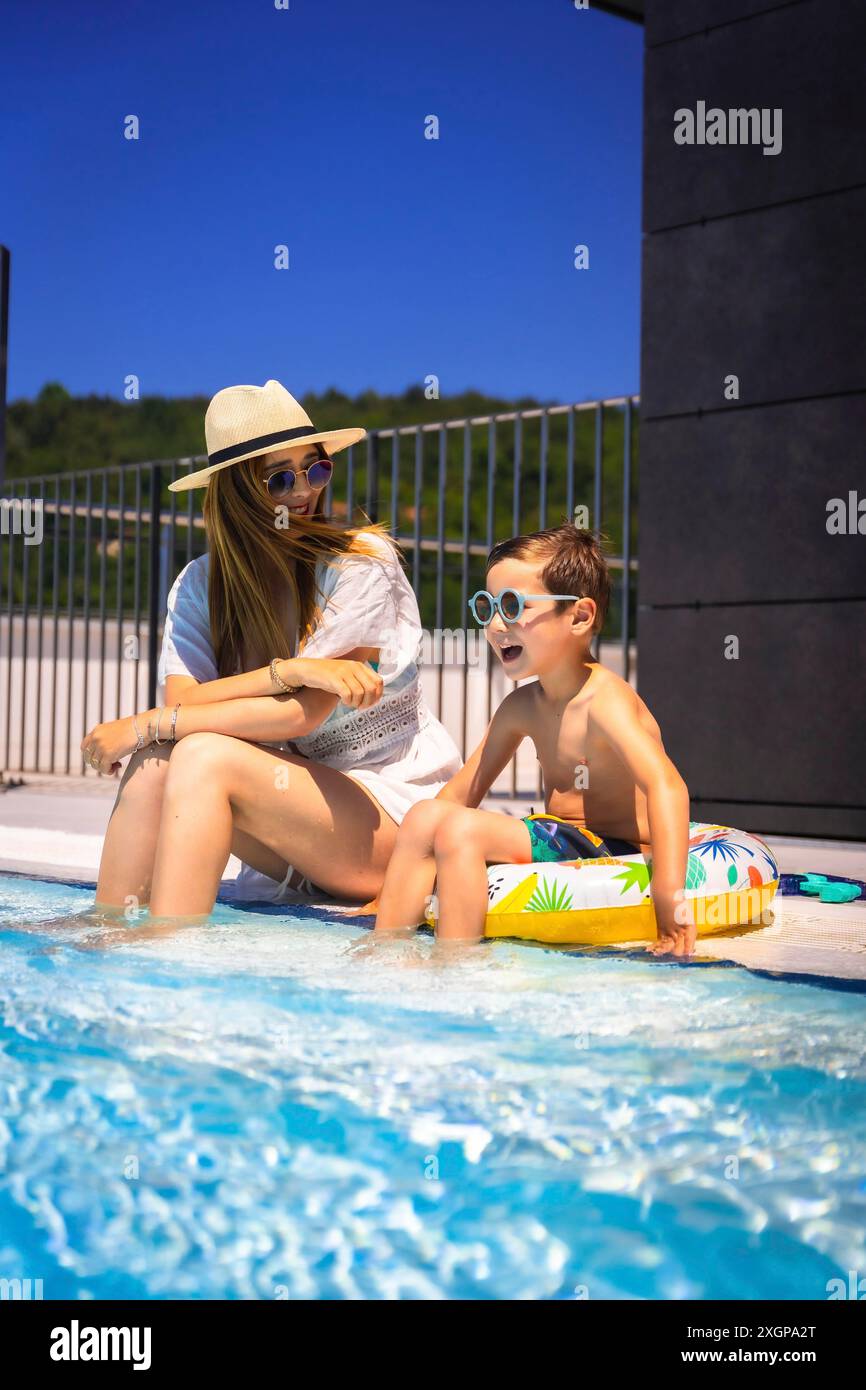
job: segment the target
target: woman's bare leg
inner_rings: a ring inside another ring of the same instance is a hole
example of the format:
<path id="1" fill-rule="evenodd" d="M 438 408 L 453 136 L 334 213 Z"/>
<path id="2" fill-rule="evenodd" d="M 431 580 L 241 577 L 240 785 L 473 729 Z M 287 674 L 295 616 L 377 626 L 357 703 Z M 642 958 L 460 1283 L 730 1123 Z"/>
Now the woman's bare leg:
<path id="1" fill-rule="evenodd" d="M 263 845 L 252 836 L 240 831 L 235 826 L 231 847 L 231 853 L 259 872 L 274 879 L 278 883 L 282 883 L 290 862 L 283 856 Z"/>
<path id="2" fill-rule="evenodd" d="M 333 895 L 364 900 L 378 893 L 396 837 L 397 825 L 359 785 L 336 769 L 220 734 L 198 732 L 180 741 L 173 749 L 165 790 L 150 900 L 152 916 L 199 916 L 211 913 L 236 830 L 250 836 Z"/>
<path id="3" fill-rule="evenodd" d="M 132 756 L 121 779 L 116 800 L 107 829 L 100 861 L 95 907 L 99 909 L 121 909 L 138 904 L 145 907 L 150 901 L 152 877 L 163 807 L 163 797 L 172 747 L 152 747 Z M 288 867 L 288 861 L 250 835 L 236 830 L 232 838 L 231 852 L 259 871 L 281 882 Z"/>
<path id="4" fill-rule="evenodd" d="M 131 756 L 121 780 L 103 844 L 98 877 L 95 908 L 123 908 L 136 903 L 146 904 L 150 897 L 152 874 L 160 823 L 163 793 L 171 748 L 151 746 Z"/>

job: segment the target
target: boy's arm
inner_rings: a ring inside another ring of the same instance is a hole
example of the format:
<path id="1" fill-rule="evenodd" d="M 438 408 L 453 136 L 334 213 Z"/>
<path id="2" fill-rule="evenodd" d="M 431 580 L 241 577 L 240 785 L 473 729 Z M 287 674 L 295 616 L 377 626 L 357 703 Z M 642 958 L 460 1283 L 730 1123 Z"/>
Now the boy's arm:
<path id="1" fill-rule="evenodd" d="M 477 807 L 496 778 L 506 765 L 527 733 L 527 701 L 529 697 L 525 687 L 516 687 L 504 699 L 495 712 L 481 742 L 464 765 L 440 790 L 434 799 L 441 799 L 469 807 Z M 377 911 L 378 897 L 358 908 L 351 910 L 343 915 L 369 915 Z"/>
<path id="2" fill-rule="evenodd" d="M 467 807 L 477 808 L 528 732 L 527 709 L 532 687 L 519 686 L 510 692 L 497 708 L 481 741 L 464 765 L 439 791 L 436 798 L 454 802 Z"/>
<path id="3" fill-rule="evenodd" d="M 662 746 L 640 723 L 636 695 L 630 690 L 614 686 L 593 700 L 589 715 L 590 725 L 604 736 L 622 759 L 637 784 L 646 795 L 652 856 L 651 889 L 660 939 L 677 954 L 692 953 L 697 931 L 688 908 L 682 907 L 687 868 L 689 828 L 689 795 L 687 786 Z"/>

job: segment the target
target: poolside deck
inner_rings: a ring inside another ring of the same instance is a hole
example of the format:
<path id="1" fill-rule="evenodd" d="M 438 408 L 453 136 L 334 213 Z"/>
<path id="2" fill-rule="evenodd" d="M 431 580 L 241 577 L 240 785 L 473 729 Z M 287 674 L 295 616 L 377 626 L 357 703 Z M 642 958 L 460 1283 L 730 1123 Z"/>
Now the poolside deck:
<path id="1" fill-rule="evenodd" d="M 0 871 L 24 872 L 39 877 L 95 882 L 104 834 L 115 799 L 116 779 L 33 774 L 24 776 L 25 785 L 0 792 Z M 776 900 L 779 906 L 773 926 L 745 930 L 703 939 L 699 953 L 704 957 L 729 960 L 757 969 L 862 981 L 866 979 L 866 899 L 843 905 L 824 905 L 812 899 L 785 896 Z M 866 880 L 866 843 L 808 839 L 765 835 L 784 873 L 817 873 Z M 484 803 L 486 807 L 521 815 L 529 813 L 530 803 L 497 799 Z M 241 863 L 231 857 L 223 881 L 235 879 Z"/>

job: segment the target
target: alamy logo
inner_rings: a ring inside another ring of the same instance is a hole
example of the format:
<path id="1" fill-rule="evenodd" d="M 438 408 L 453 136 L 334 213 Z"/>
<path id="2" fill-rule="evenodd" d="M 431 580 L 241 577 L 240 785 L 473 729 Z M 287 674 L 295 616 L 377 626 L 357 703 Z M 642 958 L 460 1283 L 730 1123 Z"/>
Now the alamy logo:
<path id="1" fill-rule="evenodd" d="M 56 1361 L 132 1361 L 134 1370 L 145 1370 L 151 1367 L 151 1328 L 146 1328 L 80 1326 L 78 1320 L 72 1320 L 70 1327 L 54 1327 L 51 1334 L 50 1358 Z"/>
<path id="2" fill-rule="evenodd" d="M 720 108 L 707 109 L 706 102 L 698 100 L 694 113 L 690 108 L 680 108 L 674 112 L 674 139 L 677 144 L 702 145 L 763 144 L 763 155 L 777 155 L 782 150 L 782 108 L 741 108 L 725 110 Z"/>
<path id="3" fill-rule="evenodd" d="M 29 1300 L 34 1299 L 39 1300 L 43 1299 L 43 1280 L 39 1278 L 34 1280 L 17 1278 L 0 1278 L 0 1300 Z"/>
<path id="4" fill-rule="evenodd" d="M 831 498 L 826 504 L 827 515 L 826 529 L 829 535 L 866 535 L 866 497 L 861 499 L 855 489 L 848 492 L 847 498 Z"/>
<path id="5" fill-rule="evenodd" d="M 846 1300 L 861 1301 L 866 1300 L 866 1278 L 860 1276 L 858 1271 L 849 1269 L 847 1286 L 842 1278 L 832 1278 L 825 1285 L 829 1300 Z"/>
<path id="6" fill-rule="evenodd" d="M 25 545 L 41 544 L 43 537 L 43 498 L 0 498 L 0 535 L 23 535 Z"/>

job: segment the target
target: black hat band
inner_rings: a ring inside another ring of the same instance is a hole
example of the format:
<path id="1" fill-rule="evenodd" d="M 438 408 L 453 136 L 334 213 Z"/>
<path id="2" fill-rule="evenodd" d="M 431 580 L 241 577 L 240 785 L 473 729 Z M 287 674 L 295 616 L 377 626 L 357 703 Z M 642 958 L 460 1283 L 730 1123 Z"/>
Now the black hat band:
<path id="1" fill-rule="evenodd" d="M 295 439 L 320 433 L 314 426 L 306 426 L 257 437 L 208 455 L 208 461 L 210 466 L 227 462 L 250 453 L 263 451 L 280 444 L 288 443 Z"/>

